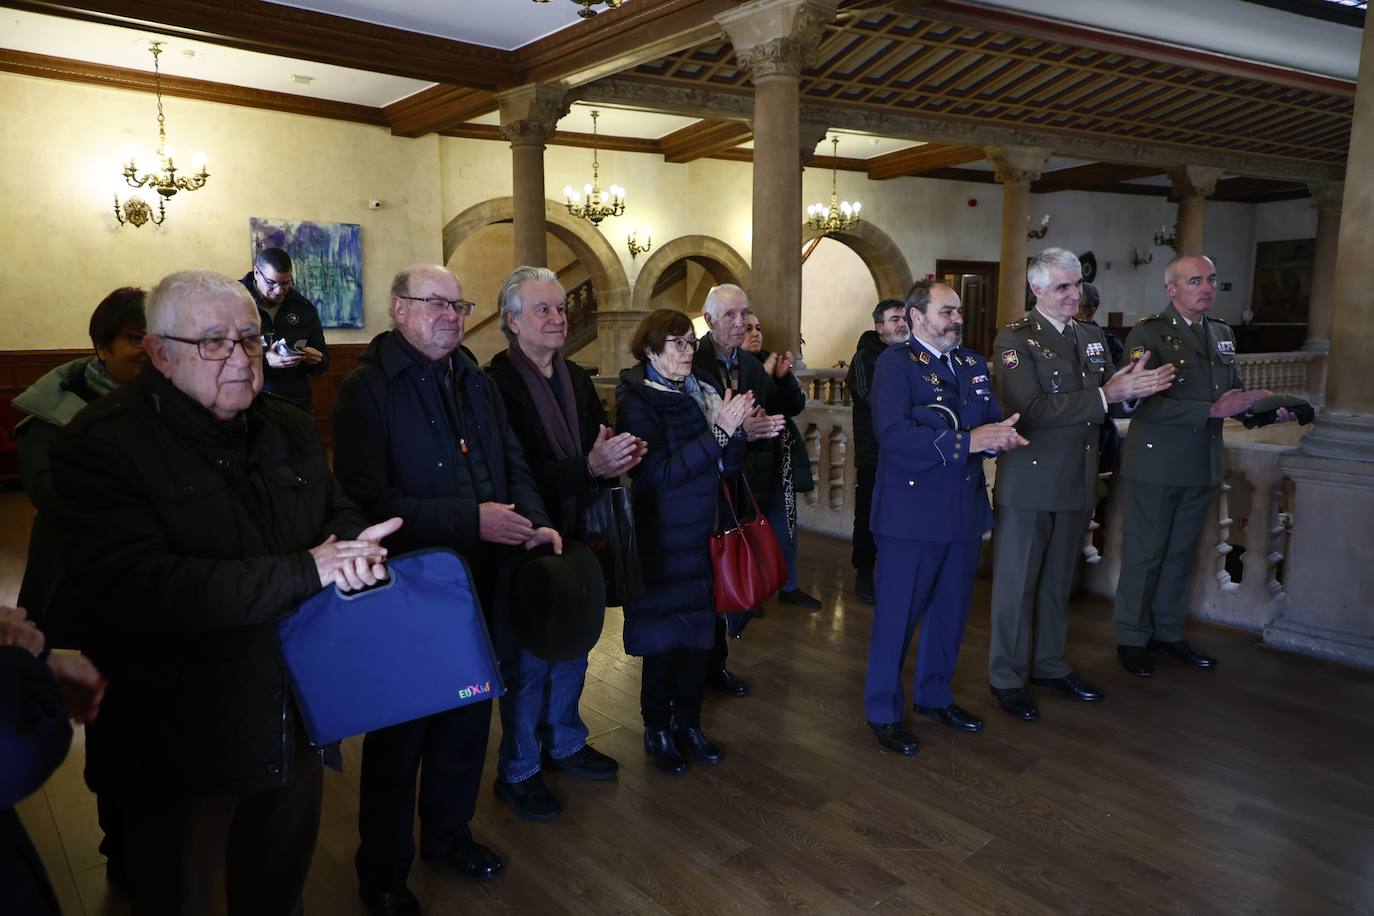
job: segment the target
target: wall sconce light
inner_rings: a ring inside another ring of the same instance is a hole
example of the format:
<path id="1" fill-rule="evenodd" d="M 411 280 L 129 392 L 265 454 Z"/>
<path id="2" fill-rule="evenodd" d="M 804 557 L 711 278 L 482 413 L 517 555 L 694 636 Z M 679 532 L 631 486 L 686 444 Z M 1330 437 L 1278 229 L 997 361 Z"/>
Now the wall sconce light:
<path id="1" fill-rule="evenodd" d="M 644 229 L 643 243 L 640 244 L 637 237 L 638 230 L 632 228 L 627 235 L 627 247 L 632 259 L 635 259 L 639 253 L 645 253 L 649 251 L 652 245 L 651 233 L 649 229 Z"/>
<path id="2" fill-rule="evenodd" d="M 1177 251 L 1177 224 L 1171 229 L 1167 226 L 1161 226 L 1154 235 L 1153 241 L 1156 246 L 1167 246 Z"/>
<path id="3" fill-rule="evenodd" d="M 1149 250 L 1145 256 L 1141 255 L 1138 249 L 1133 247 L 1131 257 L 1131 261 L 1133 268 L 1138 268 L 1152 262 L 1153 258 L 1153 250 Z"/>
<path id="4" fill-rule="evenodd" d="M 1050 214 L 1045 214 L 1040 223 L 1040 228 L 1034 230 L 1030 229 L 1027 230 L 1027 240 L 1036 240 L 1044 238 L 1048 232 L 1050 224 Z"/>

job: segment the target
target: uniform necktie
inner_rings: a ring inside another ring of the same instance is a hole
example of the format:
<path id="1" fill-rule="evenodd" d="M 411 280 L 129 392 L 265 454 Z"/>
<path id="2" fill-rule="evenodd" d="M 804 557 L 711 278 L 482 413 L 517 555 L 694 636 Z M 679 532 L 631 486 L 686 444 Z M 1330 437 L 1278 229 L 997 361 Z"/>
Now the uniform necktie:
<path id="1" fill-rule="evenodd" d="M 1074 356 L 1075 365 L 1080 362 L 1080 357 L 1074 324 L 1072 320 L 1065 322 L 1063 334 L 1068 343 Z"/>
<path id="2" fill-rule="evenodd" d="M 940 355 L 939 359 L 946 370 L 950 375 L 954 375 L 954 374 L 948 353 Z"/>
<path id="3" fill-rule="evenodd" d="M 1194 323 L 1191 327 L 1194 335 L 1202 346 L 1204 351 L 1207 349 L 1207 334 L 1203 322 L 1199 321 Z"/>

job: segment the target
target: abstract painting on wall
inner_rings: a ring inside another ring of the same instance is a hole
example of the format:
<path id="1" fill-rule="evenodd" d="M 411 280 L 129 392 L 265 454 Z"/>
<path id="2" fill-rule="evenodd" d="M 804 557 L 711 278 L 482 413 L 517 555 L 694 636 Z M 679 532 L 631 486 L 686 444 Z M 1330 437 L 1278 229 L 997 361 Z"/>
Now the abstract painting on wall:
<path id="1" fill-rule="evenodd" d="M 281 247 L 291 256 L 294 288 L 316 306 L 323 328 L 362 328 L 364 324 L 360 231 L 359 224 L 329 223 L 251 217 L 250 222 L 250 239 L 253 258 L 264 248 Z"/>

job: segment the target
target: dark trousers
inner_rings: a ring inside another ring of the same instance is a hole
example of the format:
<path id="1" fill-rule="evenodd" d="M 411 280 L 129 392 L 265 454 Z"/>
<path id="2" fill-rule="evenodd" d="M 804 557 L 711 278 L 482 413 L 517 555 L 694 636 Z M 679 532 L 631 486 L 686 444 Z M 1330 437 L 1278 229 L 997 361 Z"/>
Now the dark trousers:
<path id="1" fill-rule="evenodd" d="M 84 774 L 85 784 L 96 796 L 98 824 L 103 835 L 98 851 L 107 858 L 107 872 L 121 879 L 124 874 L 124 811 L 118 795 L 105 772 L 107 755 L 117 746 L 118 736 L 109 734 L 105 719 L 98 719 L 85 725 L 87 758 Z"/>
<path id="2" fill-rule="evenodd" d="M 921 632 L 913 689 L 914 702 L 922 706 L 943 707 L 953 703 L 951 685 L 965 626 L 982 539 L 953 543 L 920 542 L 880 535 L 876 585 L 877 601 L 873 617 L 865 695 L 866 714 L 870 722 L 884 724 L 902 721 L 905 705 L 901 681 L 905 656 L 919 621 Z"/>
<path id="3" fill-rule="evenodd" d="M 19 916 L 63 916 L 39 856 L 14 809 L 0 809 L 0 902 L 5 908 L 4 913 Z"/>
<path id="4" fill-rule="evenodd" d="M 1122 561 L 1115 598 L 1113 620 L 1118 645 L 1145 646 L 1150 639 L 1172 642 L 1182 640 L 1199 537 L 1207 522 L 1217 487 L 1182 487 L 1148 483 L 1129 479 L 1125 481 L 1123 526 Z"/>
<path id="5" fill-rule="evenodd" d="M 856 477 L 851 564 L 859 572 L 872 576 L 877 558 L 876 547 L 870 528 L 871 509 L 876 475 L 876 467 L 857 466 Z"/>
<path id="6" fill-rule="evenodd" d="M 717 613 L 714 619 L 714 644 L 708 655 L 707 670 L 716 671 L 725 669 L 728 661 L 728 635 L 727 626 L 723 615 Z"/>
<path id="7" fill-rule="evenodd" d="M 489 700 L 368 733 L 364 741 L 360 779 L 359 846 L 355 863 L 361 886 L 372 891 L 403 887 L 415 854 L 413 834 L 417 776 L 419 780 L 420 853 L 430 860 L 449 856 L 473 840 L 469 827 L 479 793 L 490 728 L 491 701 Z"/>
<path id="8" fill-rule="evenodd" d="M 710 652 L 706 650 L 679 648 L 665 652 L 644 656 L 641 689 L 641 709 L 646 729 L 668 729 L 674 722 L 681 727 L 698 727 Z"/>
<path id="9" fill-rule="evenodd" d="M 1027 677 L 1054 678 L 1064 677 L 1072 671 L 1065 658 L 1068 621 L 1068 603 L 1090 515 L 1085 511 L 1043 511 L 998 505 L 994 535 L 994 568 L 990 612 L 989 682 L 992 687 L 1003 689 L 1024 687 Z"/>
<path id="10" fill-rule="evenodd" d="M 319 829 L 323 779 L 320 758 L 302 739 L 296 759 L 294 779 L 284 788 L 240 796 L 168 797 L 149 792 L 123 793 L 125 861 L 135 916 L 199 916 L 211 911 L 211 896 L 219 870 L 223 867 L 229 916 L 291 916 L 302 913 L 302 896 Z"/>

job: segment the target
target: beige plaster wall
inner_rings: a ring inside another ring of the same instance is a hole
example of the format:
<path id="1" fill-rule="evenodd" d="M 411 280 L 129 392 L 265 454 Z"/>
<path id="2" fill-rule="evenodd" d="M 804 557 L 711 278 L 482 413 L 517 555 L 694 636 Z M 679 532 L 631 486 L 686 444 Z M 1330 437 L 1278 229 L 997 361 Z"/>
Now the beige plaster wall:
<path id="1" fill-rule="evenodd" d="M 380 128 L 168 97 L 164 102 L 170 139 L 181 160 L 202 149 L 210 155 L 211 180 L 203 190 L 176 195 L 163 226 L 119 227 L 110 211 L 121 159 L 131 144 L 147 151 L 156 147 L 155 102 L 149 95 L 0 73 L 0 162 L 0 197 L 11 202 L 13 215 L 0 224 L 0 347 L 7 349 L 87 347 L 86 325 L 93 306 L 114 286 L 151 284 L 173 269 L 210 268 L 238 278 L 250 268 L 248 221 L 251 215 L 361 224 L 366 329 L 328 332 L 331 340 L 365 340 L 386 324 L 384 300 L 394 270 L 411 261 L 439 259 L 441 214 L 433 189 L 438 140 L 395 138 Z M 368 210 L 369 197 L 387 202 L 383 210 Z"/>
<path id="2" fill-rule="evenodd" d="M 863 261 L 848 246 L 829 238 L 821 239 L 802 268 L 802 335 L 806 342 L 803 354 L 808 368 L 829 368 L 842 359 L 848 364 L 862 332 L 872 329 L 871 311 L 878 299 L 874 281 Z M 773 349 L 766 325 L 763 330 L 765 347 Z"/>

